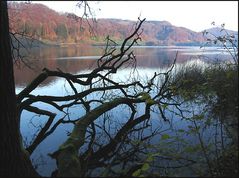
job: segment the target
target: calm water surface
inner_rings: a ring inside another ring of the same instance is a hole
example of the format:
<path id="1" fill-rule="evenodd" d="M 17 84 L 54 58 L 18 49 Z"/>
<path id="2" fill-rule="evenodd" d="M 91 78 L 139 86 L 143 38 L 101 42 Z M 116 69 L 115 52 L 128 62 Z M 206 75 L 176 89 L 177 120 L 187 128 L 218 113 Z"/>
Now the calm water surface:
<path id="1" fill-rule="evenodd" d="M 96 61 L 103 53 L 104 47 L 78 46 L 72 46 L 70 47 L 55 47 L 36 49 L 31 53 L 30 59 L 26 58 L 26 62 L 30 65 L 32 69 L 30 69 L 26 66 L 22 64 L 20 65 L 15 65 L 15 79 L 16 87 L 24 87 L 38 75 L 44 67 L 53 70 L 59 69 L 65 72 L 76 73 L 80 72 L 84 70 L 93 69 L 96 65 Z M 148 46 L 141 46 L 137 47 L 134 47 L 133 50 L 137 58 L 137 66 L 141 68 L 145 68 L 154 69 L 166 67 L 171 64 L 175 57 L 178 50 L 177 63 L 183 63 L 190 60 L 197 59 L 202 59 L 211 61 L 213 60 L 229 58 L 226 52 L 221 49 L 214 47 L 200 49 L 200 46 L 194 47 L 186 47 L 162 46 L 156 47 Z M 43 84 L 47 85 L 51 81 L 55 81 L 53 79 Z"/>
<path id="2" fill-rule="evenodd" d="M 74 74 L 79 73 L 83 73 L 92 70 L 96 65 L 96 61 L 103 53 L 104 47 L 91 47 L 72 46 L 59 48 L 59 47 L 44 48 L 33 51 L 28 63 L 31 67 L 31 69 L 23 65 L 15 65 L 15 74 L 16 92 L 18 93 L 40 73 L 43 68 L 47 68 L 53 70 L 57 70 L 59 69 L 65 72 L 69 72 Z M 185 65 L 189 61 L 194 61 L 198 59 L 201 59 L 205 61 L 222 60 L 231 58 L 221 49 L 211 47 L 202 49 L 198 47 L 181 47 L 169 46 L 153 47 L 141 46 L 133 48 L 136 56 L 137 62 L 138 73 L 145 74 L 140 77 L 151 76 L 155 71 L 159 71 L 168 67 L 174 59 L 178 50 L 177 64 Z M 37 171 L 44 176 L 49 176 L 56 166 L 54 161 L 47 154 L 56 151 L 59 146 L 67 137 L 67 133 L 70 132 L 73 126 L 69 124 L 67 125 L 60 125 L 52 135 L 48 137 L 45 141 L 41 143 L 31 156 L 32 160 L 37 166 Z M 35 134 L 38 130 L 40 125 L 44 123 L 47 119 L 43 116 L 39 116 L 23 110 L 21 117 L 21 131 L 26 145 L 30 143 Z M 34 94 L 43 95 L 47 93 L 47 95 L 56 95 L 54 96 L 64 95 L 69 91 L 64 80 L 51 77 L 33 92 Z M 166 123 L 158 119 L 158 115 L 152 114 L 153 125 L 157 126 L 161 125 L 161 129 L 168 133 L 173 134 L 172 130 L 170 130 L 173 122 L 176 128 L 184 128 L 189 124 L 186 122 L 181 120 L 175 116 L 172 117 L 168 114 L 171 119 L 171 124 Z M 125 108 L 116 108 L 111 113 L 116 121 L 123 118 L 127 118 L 128 110 L 122 113 L 120 110 Z M 75 107 L 70 110 L 70 118 L 77 118 L 85 113 L 83 109 Z M 126 80 L 129 73 L 129 69 L 125 69 L 116 75 L 122 80 Z M 36 103 L 35 106 L 48 109 L 54 112 L 54 109 L 40 103 Z M 56 119 L 56 121 L 63 116 L 60 113 Z M 208 137 L 210 136 L 210 132 L 208 132 Z M 198 140 L 194 140 L 196 144 Z M 99 123 L 101 122 L 99 118 Z"/>

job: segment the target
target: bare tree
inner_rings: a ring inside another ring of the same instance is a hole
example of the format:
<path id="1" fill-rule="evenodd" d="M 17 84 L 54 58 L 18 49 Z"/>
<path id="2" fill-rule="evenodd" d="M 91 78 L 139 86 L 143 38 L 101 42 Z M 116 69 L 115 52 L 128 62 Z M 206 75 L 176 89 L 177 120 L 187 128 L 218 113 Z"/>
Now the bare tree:
<path id="1" fill-rule="evenodd" d="M 131 163 L 135 160 L 139 159 L 138 154 L 144 154 L 142 144 L 133 144 L 133 133 L 139 133 L 150 126 L 149 122 L 151 113 L 156 105 L 163 120 L 167 121 L 164 111 L 165 105 L 178 105 L 178 103 L 172 99 L 173 95 L 173 91 L 170 82 L 171 73 L 175 63 L 176 57 L 173 64 L 166 72 L 158 73 L 155 72 L 153 76 L 146 81 L 142 81 L 138 78 L 133 78 L 127 82 L 120 82 L 114 79 L 114 75 L 121 69 L 125 67 L 130 67 L 134 72 L 136 64 L 136 58 L 131 47 L 139 42 L 142 32 L 141 27 L 145 19 L 141 20 L 139 19 L 133 31 L 123 42 L 119 49 L 117 49 L 114 42 L 109 38 L 107 38 L 107 44 L 103 54 L 97 61 L 97 67 L 88 73 L 82 74 L 73 74 L 62 72 L 61 70 L 53 71 L 45 68 L 30 84 L 17 95 L 17 110 L 19 117 L 24 109 L 37 114 L 48 116 L 48 119 L 37 134 L 31 144 L 27 146 L 26 150 L 31 154 L 43 140 L 53 133 L 60 124 L 71 123 L 75 125 L 68 138 L 54 153 L 50 154 L 52 158 L 56 159 L 58 169 L 53 174 L 57 176 L 83 176 L 90 175 L 93 170 L 97 168 L 105 168 L 105 175 L 110 174 L 120 175 L 123 173 L 118 173 L 114 171 L 113 167 L 122 166 L 130 166 L 127 175 L 131 175 L 136 168 Z M 65 96 L 34 95 L 30 93 L 35 90 L 47 77 L 57 77 L 65 79 L 71 88 L 73 93 Z M 130 114 L 128 120 L 113 134 L 106 128 L 106 124 L 98 125 L 95 121 L 113 109 L 122 105 L 130 109 Z M 76 105 L 84 108 L 86 114 L 76 119 L 69 118 L 68 108 Z M 44 103 L 53 107 L 65 115 L 54 123 L 57 114 L 45 109 L 34 107 L 33 104 L 39 102 Z M 110 138 L 104 143 L 100 143 L 96 139 L 97 130 L 100 130 Z M 145 142 L 155 135 L 157 130 L 148 135 L 141 134 L 138 138 L 141 142 Z M 136 115 L 137 111 L 137 104 L 144 104 L 144 113 L 139 116 Z M 97 93 L 99 97 L 88 97 Z M 79 89 L 78 85 L 82 86 L 84 90 Z"/>

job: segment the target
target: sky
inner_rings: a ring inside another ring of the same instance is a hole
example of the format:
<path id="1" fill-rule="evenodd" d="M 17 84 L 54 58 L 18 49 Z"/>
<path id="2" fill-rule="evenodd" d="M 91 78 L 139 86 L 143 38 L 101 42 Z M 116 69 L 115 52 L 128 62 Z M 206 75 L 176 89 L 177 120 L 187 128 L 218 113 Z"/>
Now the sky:
<path id="1" fill-rule="evenodd" d="M 185 27 L 197 32 L 213 27 L 211 24 L 214 21 L 218 27 L 223 23 L 225 23 L 225 28 L 228 29 L 238 31 L 238 1 L 89 1 L 89 5 L 93 10 L 96 18 L 114 18 L 126 20 L 132 20 L 136 21 L 139 16 L 142 18 L 146 18 L 146 20 L 169 21 L 173 25 L 180 27 Z M 82 14 L 82 9 L 80 9 L 75 5 L 80 1 L 32 1 L 32 3 L 41 3 L 46 5 L 52 9 L 59 12 L 72 12 L 79 16 Z"/>

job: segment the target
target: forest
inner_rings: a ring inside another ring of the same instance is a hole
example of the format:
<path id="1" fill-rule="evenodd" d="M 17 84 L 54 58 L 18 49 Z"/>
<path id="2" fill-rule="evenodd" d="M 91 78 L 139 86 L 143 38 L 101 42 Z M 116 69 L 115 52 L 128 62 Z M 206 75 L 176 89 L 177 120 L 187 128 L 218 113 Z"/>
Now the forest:
<path id="1" fill-rule="evenodd" d="M 11 20 L 10 23 L 10 27 L 13 32 L 18 32 L 46 43 L 52 43 L 56 44 L 63 43 L 81 43 L 100 45 L 104 45 L 105 39 L 108 35 L 111 36 L 114 41 L 120 43 L 126 38 L 135 22 L 134 21 L 115 19 L 106 19 L 102 18 L 88 21 L 83 17 L 80 17 L 72 13 L 60 13 L 48 8 L 48 7 L 41 4 L 31 4 L 11 2 L 9 4 L 9 16 Z M 146 21 L 142 26 L 145 32 L 141 35 L 142 41 L 137 42 L 140 44 L 153 45 L 171 45 L 176 44 L 192 45 L 201 44 L 205 39 L 202 33 L 195 32 L 186 28 L 173 26 L 173 25 L 166 21 Z"/>

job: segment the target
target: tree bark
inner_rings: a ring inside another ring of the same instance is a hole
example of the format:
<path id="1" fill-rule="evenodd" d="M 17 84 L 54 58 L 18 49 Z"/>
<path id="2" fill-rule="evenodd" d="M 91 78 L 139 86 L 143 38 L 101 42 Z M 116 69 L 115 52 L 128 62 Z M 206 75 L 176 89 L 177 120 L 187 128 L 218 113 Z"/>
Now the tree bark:
<path id="1" fill-rule="evenodd" d="M 0 91 L 0 145 L 0 176 L 10 177 L 21 176 L 26 177 L 39 176 L 36 172 L 33 167 L 28 154 L 24 150 L 22 143 L 20 132 L 20 121 L 16 111 L 16 102 L 15 87 L 13 71 L 13 61 L 11 51 L 9 30 L 9 26 L 7 5 L 7 1 L 0 1 L 0 37 L 1 41 L 0 50 L 0 80 L 1 84 Z"/>

